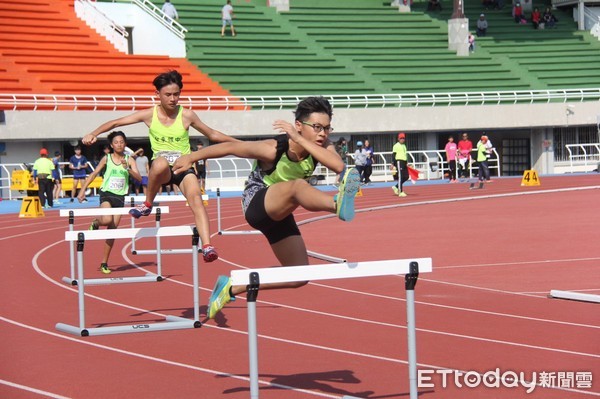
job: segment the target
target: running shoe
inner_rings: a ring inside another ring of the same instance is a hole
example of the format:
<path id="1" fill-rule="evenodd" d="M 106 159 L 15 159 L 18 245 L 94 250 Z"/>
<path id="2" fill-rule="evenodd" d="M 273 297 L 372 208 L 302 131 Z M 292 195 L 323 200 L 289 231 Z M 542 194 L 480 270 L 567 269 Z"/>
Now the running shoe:
<path id="1" fill-rule="evenodd" d="M 218 312 L 228 303 L 232 301 L 235 301 L 235 297 L 230 294 L 231 282 L 231 278 L 227 276 L 222 275 L 218 277 L 218 278 L 211 294 L 208 305 L 208 315 L 209 319 L 213 319 Z"/>
<path id="2" fill-rule="evenodd" d="M 131 216 L 137 219 L 141 217 L 142 216 L 146 216 L 150 215 L 152 211 L 152 207 L 148 207 L 143 203 L 139 204 L 128 212 Z"/>
<path id="3" fill-rule="evenodd" d="M 218 254 L 213 246 L 209 244 L 207 244 L 202 247 L 202 251 L 203 257 L 205 262 L 212 262 L 218 259 Z"/>
<path id="4" fill-rule="evenodd" d="M 101 263 L 100 269 L 102 273 L 106 274 L 110 274 L 111 272 L 111 271 L 108 266 L 107 263 Z"/>
<path id="5" fill-rule="evenodd" d="M 98 230 L 99 228 L 99 223 L 98 219 L 94 219 L 90 225 L 88 229 L 89 230 Z"/>
<path id="6" fill-rule="evenodd" d="M 399 192 L 398 196 L 401 197 L 405 197 L 408 195 L 404 192 Z"/>
<path id="7" fill-rule="evenodd" d="M 392 189 L 395 195 L 398 195 L 399 193 L 398 187 L 396 186 L 392 186 Z"/>
<path id="8" fill-rule="evenodd" d="M 347 168 L 339 187 L 339 191 L 334 198 L 336 205 L 336 213 L 341 220 L 346 221 L 351 221 L 354 217 L 354 199 L 360 187 L 360 176 L 358 172 L 355 168 Z"/>

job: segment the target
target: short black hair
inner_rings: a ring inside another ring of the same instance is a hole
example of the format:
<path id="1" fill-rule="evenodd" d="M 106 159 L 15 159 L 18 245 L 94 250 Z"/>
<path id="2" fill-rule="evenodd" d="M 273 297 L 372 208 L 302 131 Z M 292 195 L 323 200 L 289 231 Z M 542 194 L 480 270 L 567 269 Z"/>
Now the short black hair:
<path id="1" fill-rule="evenodd" d="M 180 90 L 183 89 L 183 85 L 182 78 L 181 74 L 176 70 L 172 70 L 158 75 L 153 81 L 153 85 L 155 86 L 156 90 L 160 91 L 164 87 L 173 83 L 177 84 L 179 86 Z"/>
<path id="2" fill-rule="evenodd" d="M 113 143 L 112 142 L 115 137 L 121 136 L 125 142 L 127 141 L 125 133 L 121 131 L 114 131 L 110 133 L 107 138 L 108 138 L 109 143 Z"/>
<path id="3" fill-rule="evenodd" d="M 333 115 L 332 107 L 328 100 L 321 96 L 315 96 L 313 97 L 308 97 L 302 100 L 298 105 L 295 111 L 295 119 L 299 121 L 304 121 L 313 113 L 325 113 L 331 118 Z"/>

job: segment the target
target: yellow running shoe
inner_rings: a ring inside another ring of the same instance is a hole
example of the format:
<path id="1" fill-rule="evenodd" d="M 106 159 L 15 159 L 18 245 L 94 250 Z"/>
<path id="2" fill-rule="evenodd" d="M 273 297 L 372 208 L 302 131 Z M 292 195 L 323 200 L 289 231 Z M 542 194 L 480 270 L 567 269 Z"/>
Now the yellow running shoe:
<path id="1" fill-rule="evenodd" d="M 107 263 L 101 263 L 100 269 L 102 273 L 106 274 L 110 274 L 111 272 L 111 271 L 108 266 Z"/>

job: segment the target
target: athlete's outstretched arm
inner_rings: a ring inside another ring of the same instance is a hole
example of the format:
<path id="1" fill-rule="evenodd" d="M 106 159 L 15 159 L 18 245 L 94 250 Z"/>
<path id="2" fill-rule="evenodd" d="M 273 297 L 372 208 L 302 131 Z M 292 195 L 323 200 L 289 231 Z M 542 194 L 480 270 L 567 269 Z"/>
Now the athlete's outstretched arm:
<path id="1" fill-rule="evenodd" d="M 202 159 L 219 158 L 230 155 L 236 156 L 242 158 L 250 158 L 268 162 L 274 160 L 276 153 L 276 141 L 272 139 L 250 142 L 239 141 L 223 143 L 212 145 L 186 155 L 179 157 L 173 165 L 173 172 L 177 174 L 191 168 L 193 163 Z"/>
<path id="2" fill-rule="evenodd" d="M 149 109 L 139 111 L 129 115 L 106 122 L 101 125 L 90 133 L 85 135 L 82 139 L 82 143 L 85 145 L 91 145 L 97 141 L 97 137 L 101 134 L 112 130 L 116 128 L 121 126 L 125 126 L 137 123 L 151 121 L 153 109 L 149 107 Z"/>
<path id="3" fill-rule="evenodd" d="M 220 143 L 223 142 L 238 142 L 238 140 L 210 127 L 200 120 L 196 113 L 191 110 L 187 109 L 183 111 L 186 113 L 185 117 L 189 118 L 190 124 L 193 127 L 198 131 L 203 134 L 211 141 Z"/>

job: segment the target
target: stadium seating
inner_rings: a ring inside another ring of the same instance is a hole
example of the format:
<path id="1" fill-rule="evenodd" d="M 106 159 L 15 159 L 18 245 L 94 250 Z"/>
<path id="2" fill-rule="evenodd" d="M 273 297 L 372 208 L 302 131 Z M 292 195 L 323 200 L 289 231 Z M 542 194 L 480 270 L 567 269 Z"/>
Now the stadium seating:
<path id="1" fill-rule="evenodd" d="M 0 0 L 0 12 L 3 20 L 0 26 L 0 70 L 2 74 L 0 85 L 3 91 L 18 93 L 120 95 L 150 95 L 153 91 L 152 80 L 159 72 L 171 69 L 178 69 L 184 77 L 186 95 L 202 95 L 221 96 L 230 94 L 198 70 L 195 66 L 185 59 L 173 59 L 163 56 L 143 56 L 123 54 L 114 49 L 112 45 L 76 17 L 71 0 L 30 0 L 23 2 Z"/>

